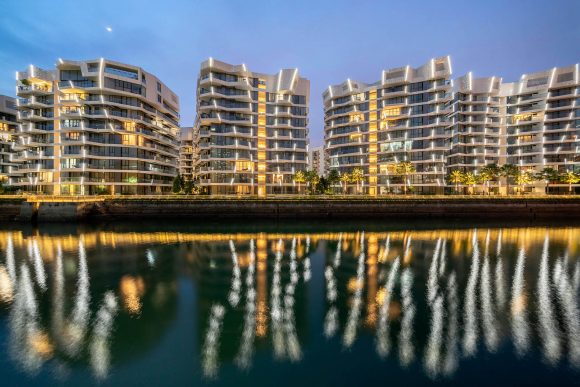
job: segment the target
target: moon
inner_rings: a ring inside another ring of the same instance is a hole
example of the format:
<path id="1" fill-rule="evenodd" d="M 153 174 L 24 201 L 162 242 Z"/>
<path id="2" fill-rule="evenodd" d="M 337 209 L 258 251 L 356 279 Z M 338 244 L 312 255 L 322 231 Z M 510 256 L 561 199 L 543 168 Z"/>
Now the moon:
<path id="1" fill-rule="evenodd" d="M 107 32 L 112 32 L 112 28 L 108 26 L 105 28 Z"/>

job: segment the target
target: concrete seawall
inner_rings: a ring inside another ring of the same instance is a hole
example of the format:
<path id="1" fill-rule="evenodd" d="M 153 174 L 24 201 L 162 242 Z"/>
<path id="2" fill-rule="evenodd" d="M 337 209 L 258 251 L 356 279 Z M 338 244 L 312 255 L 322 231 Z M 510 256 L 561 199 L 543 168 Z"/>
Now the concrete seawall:
<path id="1" fill-rule="evenodd" d="M 62 199 L 46 201 L 23 200 L 0 201 L 0 221 L 29 221 L 48 222 L 55 221 L 128 220 L 178 218 L 199 221 L 218 221 L 222 219 L 365 219 L 383 219 L 396 220 L 400 218 L 432 219 L 515 220 L 580 220 L 580 197 L 576 198 L 433 198 L 382 199 L 342 198 L 275 199 L 227 199 L 205 198 L 106 198 L 84 199 L 80 201 Z"/>

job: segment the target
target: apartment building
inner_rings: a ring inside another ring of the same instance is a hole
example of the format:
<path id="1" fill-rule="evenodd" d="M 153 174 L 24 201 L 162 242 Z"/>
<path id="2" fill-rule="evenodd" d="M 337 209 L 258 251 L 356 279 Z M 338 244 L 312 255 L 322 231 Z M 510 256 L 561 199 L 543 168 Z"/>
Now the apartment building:
<path id="1" fill-rule="evenodd" d="M 323 145 L 318 147 L 311 147 L 308 153 L 308 169 L 311 170 L 316 171 L 319 176 L 326 176 L 328 172 L 327 165 L 327 154 Z"/>
<path id="2" fill-rule="evenodd" d="M 546 71 L 523 75 L 518 82 L 502 84 L 501 94 L 505 99 L 506 147 L 507 163 L 518 165 L 522 170 L 539 171 L 546 167 L 550 167 L 562 172 L 567 170 L 580 171 L 580 97 L 579 65 L 552 69 Z"/>
<path id="3" fill-rule="evenodd" d="M 67 195 L 114 194 L 160 194 L 170 192 L 173 178 L 177 174 L 179 145 L 179 98 L 155 76 L 138 67 L 101 58 L 83 61 L 58 60 L 55 69 L 45 70 L 32 66 L 17 74 L 17 84 L 19 129 L 17 135 L 18 145 L 24 148 L 15 155 L 21 164 L 20 172 L 24 175 L 12 183 L 27 190 L 44 194 Z"/>
<path id="4" fill-rule="evenodd" d="M 195 147 L 194 144 L 193 127 L 182 127 L 180 135 L 179 158 L 179 172 L 183 179 L 190 180 L 194 178 L 194 151 Z"/>
<path id="5" fill-rule="evenodd" d="M 446 158 L 449 118 L 452 106 L 451 79 L 451 65 L 449 57 L 433 58 L 418 68 L 406 66 L 383 71 L 379 81 L 369 84 L 349 79 L 341 84 L 331 86 L 323 93 L 324 111 L 325 141 L 329 154 L 330 168 L 347 174 L 356 168 L 361 168 L 365 173 L 364 192 L 373 195 L 402 191 L 408 184 L 421 193 L 443 193 L 445 186 Z M 401 162 L 411 162 L 417 173 L 408 176 L 398 173 L 395 166 Z"/>
<path id="6" fill-rule="evenodd" d="M 197 88 L 197 115 L 194 127 L 195 151 L 199 154 L 195 166 L 195 170 L 200 179 L 200 186 L 205 192 L 213 194 L 254 194 L 260 196 L 297 193 L 298 187 L 292 178 L 296 170 L 307 170 L 308 140 L 308 117 L 310 82 L 299 75 L 298 69 L 283 69 L 275 74 L 265 74 L 250 71 L 245 65 L 232 65 L 210 58 L 201 64 Z"/>
<path id="7" fill-rule="evenodd" d="M 6 184 L 11 184 L 11 176 L 18 173 L 18 166 L 13 159 L 15 134 L 17 130 L 17 112 L 14 98 L 8 96 L 0 95 L 0 182 Z"/>
<path id="8" fill-rule="evenodd" d="M 474 78 L 472 73 L 469 73 L 455 80 L 454 79 L 452 112 L 450 116 L 449 147 L 446 166 L 448 171 L 457 170 L 477 174 L 483 166 L 490 164 L 505 164 L 505 142 L 501 110 L 503 105 L 500 91 L 502 79 L 498 77 L 480 78 Z"/>

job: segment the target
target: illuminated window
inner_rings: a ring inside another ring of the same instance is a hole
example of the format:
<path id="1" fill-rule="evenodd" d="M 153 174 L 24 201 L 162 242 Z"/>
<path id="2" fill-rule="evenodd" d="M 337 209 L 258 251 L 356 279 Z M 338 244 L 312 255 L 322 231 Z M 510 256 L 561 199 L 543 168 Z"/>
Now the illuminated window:
<path id="1" fill-rule="evenodd" d="M 401 108 L 399 107 L 391 107 L 389 108 L 385 108 L 382 110 L 381 117 L 382 118 L 397 116 L 401 114 Z"/>
<path id="2" fill-rule="evenodd" d="M 350 115 L 350 122 L 359 122 L 364 121 L 364 114 L 362 113 L 354 113 Z"/>

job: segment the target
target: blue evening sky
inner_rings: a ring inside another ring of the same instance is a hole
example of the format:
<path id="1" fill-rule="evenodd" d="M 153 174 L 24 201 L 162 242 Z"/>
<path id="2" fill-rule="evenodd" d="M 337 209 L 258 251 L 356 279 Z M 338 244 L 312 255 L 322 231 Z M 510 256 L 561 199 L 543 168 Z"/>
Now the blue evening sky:
<path id="1" fill-rule="evenodd" d="M 311 145 L 322 145 L 323 129 L 321 94 L 328 85 L 342 82 L 347 78 L 368 82 L 378 81 L 382 70 L 408 64 L 418 66 L 435 56 L 451 55 L 454 78 L 472 70 L 475 76 L 500 75 L 507 81 L 517 80 L 522 74 L 580 62 L 580 0 L 449 1 L 291 0 L 274 1 L 234 0 L 128 0 L 35 0 L 0 0 L 0 94 L 14 95 L 14 73 L 30 64 L 50 68 L 60 58 L 82 60 L 103 57 L 140 66 L 157 76 L 180 96 L 182 125 L 191 126 L 195 113 L 195 84 L 200 62 L 211 56 L 234 64 L 244 63 L 253 71 L 275 73 L 280 68 L 299 68 L 300 74 L 311 80 Z"/>

